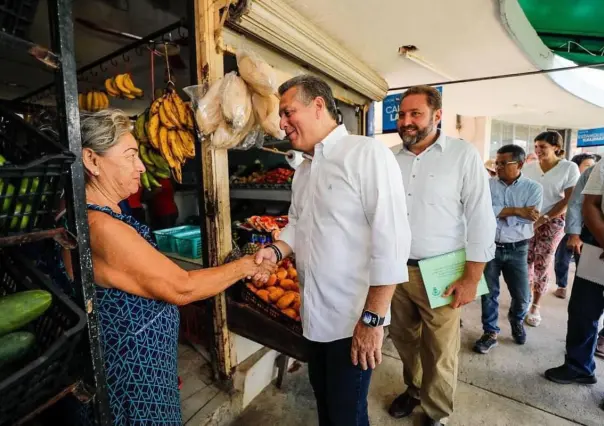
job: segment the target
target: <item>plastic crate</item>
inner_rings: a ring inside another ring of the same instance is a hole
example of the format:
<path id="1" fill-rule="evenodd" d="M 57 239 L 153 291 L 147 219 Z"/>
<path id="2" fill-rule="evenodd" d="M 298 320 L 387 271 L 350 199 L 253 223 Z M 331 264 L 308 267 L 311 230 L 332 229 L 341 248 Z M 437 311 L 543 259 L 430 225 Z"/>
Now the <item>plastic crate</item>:
<path id="1" fill-rule="evenodd" d="M 189 233 L 178 234 L 173 236 L 176 246 L 176 251 L 179 255 L 190 258 L 196 259 L 201 257 L 202 253 L 202 242 L 201 233 L 198 227 L 197 231 L 192 231 Z"/>
<path id="2" fill-rule="evenodd" d="M 75 161 L 75 156 L 65 149 L 59 143 L 32 127 L 20 117 L 0 106 L 0 152 L 2 156 L 0 168 L 0 237 L 12 236 L 55 228 L 55 218 L 71 162 Z"/>
<path id="3" fill-rule="evenodd" d="M 195 232 L 199 232 L 199 226 L 186 225 L 155 231 L 154 233 L 159 250 L 163 252 L 177 253 L 177 249 L 176 242 L 174 236 L 180 236 L 187 235 Z"/>
<path id="4" fill-rule="evenodd" d="M 0 2 L 0 31 L 22 38 L 27 39 L 29 34 L 29 29 L 34 19 L 39 0 L 5 0 Z"/>
<path id="5" fill-rule="evenodd" d="M 36 335 L 36 343 L 28 358 L 17 364 L 13 364 L 8 371 L 0 371 L 0 425 L 12 425 L 57 394 L 70 384 L 68 370 L 74 353 L 85 330 L 86 316 L 63 292 L 56 287 L 28 261 L 21 257 L 2 250 L 0 254 L 0 297 L 21 291 L 40 289 L 48 291 L 52 294 L 52 306 L 42 315 L 24 328 Z"/>
<path id="6" fill-rule="evenodd" d="M 302 335 L 302 326 L 301 322 L 295 320 L 282 313 L 280 310 L 273 305 L 265 302 L 248 289 L 244 282 L 237 284 L 241 290 L 241 296 L 242 300 L 255 309 L 261 312 L 282 324 L 297 334 Z"/>

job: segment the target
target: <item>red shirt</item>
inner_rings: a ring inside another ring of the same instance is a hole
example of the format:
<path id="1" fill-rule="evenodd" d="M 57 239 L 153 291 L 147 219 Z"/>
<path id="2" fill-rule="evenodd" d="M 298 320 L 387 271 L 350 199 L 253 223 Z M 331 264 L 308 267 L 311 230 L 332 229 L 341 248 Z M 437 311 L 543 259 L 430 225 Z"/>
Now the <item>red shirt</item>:
<path id="1" fill-rule="evenodd" d="M 143 187 L 141 185 L 138 192 L 134 194 L 133 194 L 127 199 L 129 207 L 132 208 L 143 208 L 141 201 L 141 199 L 143 191 Z"/>
<path id="2" fill-rule="evenodd" d="M 154 196 L 150 203 L 150 207 L 153 215 L 157 216 L 167 216 L 175 214 L 178 214 L 178 209 L 174 199 L 174 191 L 170 177 L 165 179 L 157 179 L 162 186 L 160 190 Z"/>

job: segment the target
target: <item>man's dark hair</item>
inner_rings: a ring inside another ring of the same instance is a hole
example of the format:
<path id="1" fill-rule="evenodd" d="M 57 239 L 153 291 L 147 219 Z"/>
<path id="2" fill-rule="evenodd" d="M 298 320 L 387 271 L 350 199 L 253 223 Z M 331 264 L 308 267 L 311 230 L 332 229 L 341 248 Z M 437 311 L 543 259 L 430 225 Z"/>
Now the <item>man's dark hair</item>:
<path id="1" fill-rule="evenodd" d="M 419 85 L 411 88 L 402 94 L 401 103 L 407 96 L 414 95 L 426 95 L 428 105 L 432 111 L 442 109 L 442 97 L 439 91 L 435 88 L 431 86 L 425 85 Z"/>
<path id="2" fill-rule="evenodd" d="M 512 161 L 525 162 L 526 158 L 526 152 L 521 146 L 509 144 L 510 145 L 505 145 L 498 149 L 497 154 L 505 154 L 509 153 L 512 154 Z"/>
<path id="3" fill-rule="evenodd" d="M 300 100 L 306 105 L 310 104 L 315 98 L 319 97 L 323 98 L 330 116 L 335 120 L 338 121 L 338 114 L 335 100 L 331 88 L 326 82 L 319 78 L 308 74 L 297 76 L 287 81 L 280 86 L 278 91 L 281 96 L 290 89 L 295 87 L 298 88 L 298 94 Z"/>
<path id="4" fill-rule="evenodd" d="M 571 161 L 578 165 L 576 166 L 581 166 L 582 162 L 592 159 L 597 162 L 598 161 L 599 161 L 596 156 L 597 155 L 586 153 L 582 153 L 574 156 Z"/>
<path id="5" fill-rule="evenodd" d="M 598 154 L 593 154 L 595 158 L 595 161 L 598 162 L 602 159 L 602 156 Z"/>

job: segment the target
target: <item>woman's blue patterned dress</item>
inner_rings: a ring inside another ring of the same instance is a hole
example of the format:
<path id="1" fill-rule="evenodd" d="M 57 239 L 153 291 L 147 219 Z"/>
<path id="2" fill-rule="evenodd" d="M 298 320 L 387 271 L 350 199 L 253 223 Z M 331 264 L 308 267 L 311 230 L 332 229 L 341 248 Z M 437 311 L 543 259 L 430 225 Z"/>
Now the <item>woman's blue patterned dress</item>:
<path id="1" fill-rule="evenodd" d="M 110 406 L 113 417 L 113 424 L 117 426 L 150 425 L 182 425 L 180 399 L 177 374 L 177 361 L 179 318 L 179 312 L 176 306 L 164 302 L 136 296 L 117 289 L 96 286 L 96 293 L 100 334 L 105 366 Z M 130 216 L 118 214 L 106 207 L 89 204 L 87 208 L 105 213 L 133 227 L 147 242 L 156 247 L 148 227 L 139 223 Z M 61 256 L 56 261 L 62 273 L 61 283 L 69 294 L 73 294 L 73 288 L 65 270 Z"/>

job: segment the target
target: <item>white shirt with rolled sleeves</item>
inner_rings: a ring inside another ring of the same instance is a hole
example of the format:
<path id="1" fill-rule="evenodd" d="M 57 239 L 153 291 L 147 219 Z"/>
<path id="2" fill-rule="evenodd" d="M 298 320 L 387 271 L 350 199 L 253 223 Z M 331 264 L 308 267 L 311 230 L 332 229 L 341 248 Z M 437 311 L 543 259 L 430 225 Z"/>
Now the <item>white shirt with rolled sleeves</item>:
<path id="1" fill-rule="evenodd" d="M 603 195 L 602 201 L 601 208 L 604 215 L 604 160 L 600 160 L 595 166 L 583 190 L 582 195 Z"/>
<path id="2" fill-rule="evenodd" d="M 328 342 L 351 337 L 364 308 L 370 286 L 391 285 L 408 281 L 407 263 L 411 238 L 404 198 L 404 188 L 401 174 L 393 154 L 383 143 L 371 138 L 349 134 L 341 124 L 316 146 L 313 161 L 305 160 L 297 169 L 292 186 L 292 200 L 289 213 L 289 225 L 281 232 L 280 239 L 294 249 L 301 286 L 302 303 L 301 314 L 304 336 L 314 342 Z M 386 325 L 390 316 L 388 311 Z"/>
<path id="3" fill-rule="evenodd" d="M 448 137 L 441 132 L 436 142 L 418 156 L 404 148 L 395 156 L 403 175 L 410 225 L 413 232 L 410 258 L 418 260 L 424 259 L 466 248 L 466 260 L 476 262 L 488 262 L 494 258 L 495 246 L 496 220 L 493 211 L 487 173 L 477 150 L 470 144 L 462 140 Z"/>

